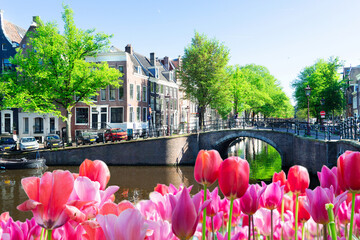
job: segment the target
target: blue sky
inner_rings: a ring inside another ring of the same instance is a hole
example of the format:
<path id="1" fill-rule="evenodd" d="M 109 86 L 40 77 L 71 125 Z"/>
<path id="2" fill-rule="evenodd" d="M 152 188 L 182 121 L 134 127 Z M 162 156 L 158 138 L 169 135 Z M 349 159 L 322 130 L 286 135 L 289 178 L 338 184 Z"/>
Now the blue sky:
<path id="1" fill-rule="evenodd" d="M 12 1 L 5 1 L 0 5 L 6 19 L 26 29 L 30 24 L 33 16 L 40 16 L 43 21 L 56 21 L 62 30 L 61 14 L 63 2 L 71 7 L 75 14 L 75 22 L 78 27 L 84 29 L 94 28 L 99 32 L 113 34 L 112 45 L 124 50 L 127 43 L 131 43 L 135 51 L 146 56 L 153 52 L 160 58 L 167 56 L 174 58 L 183 54 L 184 49 L 191 41 L 195 30 L 223 42 L 230 50 L 231 58 L 229 63 L 243 65 L 252 63 L 265 66 L 279 81 L 283 89 L 290 98 L 293 93 L 291 83 L 304 67 L 314 64 L 316 60 L 322 58 L 327 59 L 332 56 L 337 56 L 344 61 L 345 66 L 355 66 L 360 64 L 360 32 L 358 28 L 360 21 L 360 0 L 254 0 L 250 1 L 236 0 L 228 1 L 224 0 L 162 1 L 141 0 L 125 1 L 120 0 L 112 1 L 77 0 L 73 1 L 41 0 L 18 0 L 15 5 Z"/>

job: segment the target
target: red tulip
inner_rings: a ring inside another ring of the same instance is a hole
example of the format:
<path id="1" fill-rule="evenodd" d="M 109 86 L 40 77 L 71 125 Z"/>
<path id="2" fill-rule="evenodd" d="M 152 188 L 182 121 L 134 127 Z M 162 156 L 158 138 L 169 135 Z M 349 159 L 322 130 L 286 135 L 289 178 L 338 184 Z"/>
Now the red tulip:
<path id="1" fill-rule="evenodd" d="M 310 180 L 308 172 L 306 168 L 302 166 L 297 165 L 290 167 L 288 174 L 288 179 L 287 181 L 289 185 L 290 190 L 294 193 L 301 194 L 301 193 L 305 193 L 305 191 L 309 186 Z"/>
<path id="2" fill-rule="evenodd" d="M 164 196 L 165 195 L 169 193 L 169 187 L 164 184 L 157 184 L 157 185 L 154 189 L 154 191 L 158 192 L 162 195 Z"/>
<path id="3" fill-rule="evenodd" d="M 358 152 L 346 151 L 346 152 L 339 156 L 338 160 L 337 161 L 337 175 L 339 183 L 340 186 L 343 191 L 348 190 L 351 192 L 354 192 L 359 193 L 360 191 L 360 152 Z"/>
<path id="4" fill-rule="evenodd" d="M 272 179 L 272 182 L 276 182 L 280 181 L 280 186 L 284 186 L 286 183 L 286 175 L 284 171 L 282 169 L 279 173 L 275 172 Z"/>
<path id="5" fill-rule="evenodd" d="M 99 182 L 100 184 L 100 190 L 105 190 L 106 186 L 109 181 L 110 177 L 110 172 L 107 166 L 104 162 L 100 160 L 96 160 L 92 161 L 88 159 L 85 159 L 79 168 L 79 176 L 85 176 L 89 178 L 90 180 Z"/>
<path id="6" fill-rule="evenodd" d="M 28 200 L 18 206 L 17 209 L 21 211 L 32 211 L 36 222 L 41 226 L 47 229 L 54 229 L 63 225 L 67 222 L 69 218 L 65 212 L 65 205 L 67 202 L 74 187 L 74 180 L 73 175 L 68 171 L 56 170 L 53 172 L 45 172 L 41 178 L 33 177 L 24 178 L 21 182 L 24 189 L 30 200 Z"/>
<path id="7" fill-rule="evenodd" d="M 220 189 L 225 196 L 230 199 L 239 198 L 243 196 L 247 189 L 249 184 L 249 165 L 247 161 L 238 157 L 229 157 L 222 162 L 220 166 L 219 173 L 219 178 L 218 180 Z"/>
<path id="8" fill-rule="evenodd" d="M 200 150 L 197 157 L 194 170 L 194 176 L 196 181 L 200 184 L 208 186 L 212 185 L 217 179 L 219 174 L 219 169 L 220 165 L 223 161 L 218 151 L 214 150 Z"/>
<path id="9" fill-rule="evenodd" d="M 306 198 L 306 196 L 299 196 L 298 201 L 299 199 L 299 210 L 298 221 L 301 222 L 305 222 L 310 219 L 310 215 L 308 211 L 305 209 L 304 205 Z"/>

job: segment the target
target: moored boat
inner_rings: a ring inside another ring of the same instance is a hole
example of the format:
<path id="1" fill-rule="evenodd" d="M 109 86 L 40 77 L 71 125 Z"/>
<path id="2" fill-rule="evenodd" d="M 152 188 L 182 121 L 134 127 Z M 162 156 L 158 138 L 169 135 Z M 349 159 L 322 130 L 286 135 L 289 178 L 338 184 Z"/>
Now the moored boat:
<path id="1" fill-rule="evenodd" d="M 34 169 L 39 168 L 46 167 L 45 162 L 46 164 L 46 160 L 44 158 L 30 159 L 23 158 L 19 159 L 8 159 L 0 158 L 0 169 Z"/>

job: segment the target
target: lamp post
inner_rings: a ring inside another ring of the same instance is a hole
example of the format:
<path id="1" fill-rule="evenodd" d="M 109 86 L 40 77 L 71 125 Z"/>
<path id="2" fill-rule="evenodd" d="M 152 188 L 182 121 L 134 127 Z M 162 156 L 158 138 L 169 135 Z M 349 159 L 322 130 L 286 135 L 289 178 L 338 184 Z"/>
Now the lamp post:
<path id="1" fill-rule="evenodd" d="M 310 129 L 309 114 L 309 96 L 310 98 L 311 90 L 312 90 L 308 84 L 307 87 L 305 89 L 305 93 L 307 97 L 308 107 L 307 123 L 307 135 L 310 136 L 311 134 Z"/>
<path id="2" fill-rule="evenodd" d="M 320 101 L 320 103 L 322 107 L 322 111 L 323 111 L 323 107 L 325 103 L 325 99 L 322 97 Z M 320 120 L 321 126 L 323 121 L 322 119 L 322 116 L 319 117 L 321 117 Z"/>
<path id="3" fill-rule="evenodd" d="M 168 120 L 167 127 L 167 135 L 170 135 L 170 98 L 171 98 L 169 94 L 168 93 L 165 97 L 167 104 L 168 112 L 167 116 L 168 114 L 167 118 Z"/>

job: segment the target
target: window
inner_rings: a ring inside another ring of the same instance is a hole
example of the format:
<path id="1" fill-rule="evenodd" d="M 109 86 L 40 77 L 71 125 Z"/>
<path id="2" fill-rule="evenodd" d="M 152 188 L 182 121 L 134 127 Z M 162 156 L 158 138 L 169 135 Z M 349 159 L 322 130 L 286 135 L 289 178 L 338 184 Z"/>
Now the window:
<path id="1" fill-rule="evenodd" d="M 154 83 L 152 82 L 150 82 L 150 92 L 153 93 L 154 93 Z"/>
<path id="2" fill-rule="evenodd" d="M 123 123 L 123 108 L 121 107 L 119 108 L 111 108 L 111 123 Z"/>
<path id="3" fill-rule="evenodd" d="M 115 96 L 116 88 L 112 87 L 114 86 L 109 86 L 109 99 L 110 101 L 114 101 L 115 100 Z"/>
<path id="4" fill-rule="evenodd" d="M 123 100 L 124 98 L 124 89 L 123 85 L 120 85 L 119 88 L 119 100 Z"/>
<path id="5" fill-rule="evenodd" d="M 142 121 L 145 122 L 147 121 L 147 109 L 148 108 L 144 107 L 142 113 Z"/>
<path id="6" fill-rule="evenodd" d="M 141 99 L 141 90 L 140 85 L 137 85 L 136 88 L 136 97 L 137 101 L 140 101 Z"/>
<path id="7" fill-rule="evenodd" d="M 97 95 L 93 95 L 95 96 L 90 97 L 90 100 L 96 102 L 97 100 Z"/>
<path id="8" fill-rule="evenodd" d="M 100 92 L 100 100 L 102 101 L 106 101 L 106 89 L 101 89 Z"/>
<path id="9" fill-rule="evenodd" d="M 155 78 L 158 79 L 159 77 L 159 69 L 157 68 L 155 68 Z"/>
<path id="10" fill-rule="evenodd" d="M 55 118 L 50 118 L 50 133 L 54 134 L 55 132 Z"/>
<path id="11" fill-rule="evenodd" d="M 24 118 L 24 132 L 22 133 L 26 134 L 29 134 L 29 118 Z"/>
<path id="12" fill-rule="evenodd" d="M 164 94 L 164 86 L 162 85 L 160 85 L 160 93 L 163 94 Z"/>
<path id="13" fill-rule="evenodd" d="M 121 73 L 124 73 L 124 66 L 119 66 L 118 68 Z"/>
<path id="14" fill-rule="evenodd" d="M 141 74 L 141 67 L 139 66 L 135 66 L 135 71 L 137 74 Z"/>
<path id="15" fill-rule="evenodd" d="M 169 73 L 169 80 L 172 81 L 174 80 L 174 73 L 175 72 L 171 71 Z"/>
<path id="16" fill-rule="evenodd" d="M 133 107 L 131 107 L 129 108 L 130 118 L 130 122 L 134 122 L 134 114 Z"/>
<path id="17" fill-rule="evenodd" d="M 3 59 L 2 68 L 3 71 L 7 71 L 11 70 L 11 66 L 12 66 L 9 60 L 10 59 Z"/>
<path id="18" fill-rule="evenodd" d="M 137 107 L 137 122 L 139 122 L 141 118 L 141 107 Z"/>
<path id="19" fill-rule="evenodd" d="M 160 91 L 160 85 L 158 84 L 156 84 L 156 93 L 159 93 Z"/>
<path id="20" fill-rule="evenodd" d="M 43 119 L 44 118 L 39 117 L 35 118 L 34 134 L 35 133 L 43 133 Z"/>
<path id="21" fill-rule="evenodd" d="M 145 86 L 143 86 L 142 96 L 142 100 L 143 102 L 147 102 L 147 87 Z"/>
<path id="22" fill-rule="evenodd" d="M 130 84 L 130 99 L 132 100 L 134 97 L 134 85 L 132 84 Z"/>
<path id="23" fill-rule="evenodd" d="M 76 124 L 88 124 L 89 118 L 89 113 L 88 115 L 89 109 L 87 108 L 76 108 Z"/>

